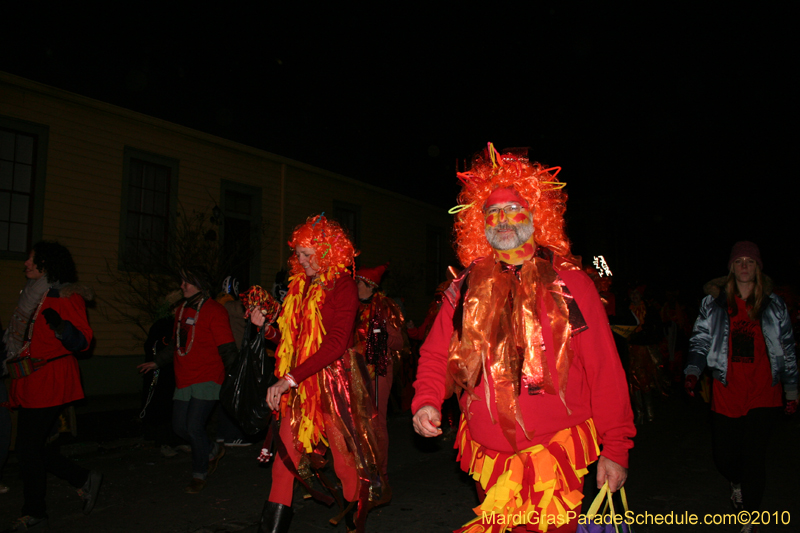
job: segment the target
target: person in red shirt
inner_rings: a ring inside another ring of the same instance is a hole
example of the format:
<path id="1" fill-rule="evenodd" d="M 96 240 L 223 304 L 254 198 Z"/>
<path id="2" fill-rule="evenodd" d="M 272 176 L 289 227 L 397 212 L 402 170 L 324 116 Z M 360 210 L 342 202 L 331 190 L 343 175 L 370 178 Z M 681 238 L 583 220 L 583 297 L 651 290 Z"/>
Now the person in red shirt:
<path id="1" fill-rule="evenodd" d="M 225 368 L 232 364 L 238 353 L 230 325 L 228 314 L 223 305 L 210 298 L 208 276 L 202 267 L 184 268 L 181 273 L 184 302 L 177 307 L 175 315 L 174 338 L 169 345 L 157 353 L 154 361 L 138 365 L 139 372 L 148 372 L 172 363 L 175 370 L 176 389 L 173 398 L 173 429 L 176 434 L 190 443 L 192 450 L 192 479 L 184 491 L 194 495 L 204 489 L 207 476 L 215 471 L 225 451 L 224 443 L 211 442 L 206 432 L 207 421 L 219 398 L 220 389 L 225 377 Z"/>
<path id="2" fill-rule="evenodd" d="M 45 499 L 47 472 L 67 481 L 77 489 L 83 501 L 83 512 L 88 515 L 94 507 L 102 480 L 102 473 L 83 468 L 59 454 L 57 446 L 46 444 L 58 417 L 66 405 L 84 397 L 77 360 L 73 354 L 87 350 L 91 344 L 93 333 L 86 316 L 85 299 L 91 294 L 87 288 L 77 284 L 76 268 L 69 250 L 58 242 L 43 242 L 36 243 L 25 264 L 25 274 L 29 281 L 21 295 L 18 310 L 33 308 L 32 312 L 26 311 L 21 319 L 26 325 L 18 355 L 27 355 L 45 363 L 30 375 L 11 380 L 10 400 L 12 405 L 19 407 L 16 445 L 24 488 L 23 516 L 15 521 L 8 531 L 25 531 L 35 528 L 46 529 L 47 519 Z M 47 280 L 41 291 L 36 292 L 36 301 L 28 305 L 23 305 L 30 295 L 26 291 L 41 284 L 41 280 Z"/>
<path id="3" fill-rule="evenodd" d="M 279 443 L 272 471 L 271 491 L 262 511 L 259 532 L 284 533 L 288 531 L 293 513 L 291 509 L 294 479 L 303 481 L 297 470 L 301 460 L 306 464 L 317 465 L 329 446 L 345 500 L 358 503 L 346 517 L 347 530 L 363 532 L 368 510 L 383 501 L 391 492 L 380 470 L 380 450 L 370 422 L 375 419 L 375 399 L 372 393 L 366 362 L 352 349 L 354 325 L 359 304 L 357 287 L 350 271 L 357 253 L 343 229 L 323 215 L 311 217 L 295 229 L 288 244 L 295 250 L 288 262 L 291 270 L 289 286 L 278 321 L 278 328 L 264 327 L 264 336 L 277 343 L 275 375 L 281 379 L 267 390 L 267 404 L 280 415 Z M 250 320 L 260 328 L 266 321 L 262 313 L 253 312 Z"/>
<path id="4" fill-rule="evenodd" d="M 459 392 L 463 416 L 456 441 L 462 468 L 473 476 L 483 503 L 476 510 L 477 517 L 456 531 L 506 532 L 506 524 L 515 524 L 514 531 L 576 531 L 583 494 L 583 477 L 602 450 L 597 469 L 597 487 L 607 482 L 612 492 L 623 486 L 627 476 L 628 454 L 635 432 L 626 381 L 608 324 L 606 313 L 591 279 L 582 271 L 579 259 L 571 255 L 563 229 L 564 195 L 554 172 L 530 161 L 526 152 L 514 149 L 500 155 L 490 143 L 487 150 L 475 157 L 470 171 L 457 174 L 463 185 L 455 225 L 456 251 L 466 269 L 447 289 L 443 305 L 421 350 L 412 406 L 414 431 L 428 438 L 441 434 L 441 403 L 454 392 Z"/>
<path id="5" fill-rule="evenodd" d="M 778 421 L 786 396 L 785 413 L 792 414 L 797 410 L 798 382 L 795 341 L 788 310 L 782 298 L 771 291 L 771 284 L 762 273 L 763 265 L 759 248 L 752 242 L 740 241 L 733 246 L 728 264 L 729 274 L 722 291 L 706 296 L 701 305 L 690 342 L 685 382 L 686 391 L 693 397 L 698 378 L 707 365 L 712 371 L 713 377 L 711 409 L 713 413 L 712 429 L 714 458 L 717 467 L 731 484 L 731 501 L 734 508 L 755 511 L 760 509 L 766 481 L 766 452 L 770 435 Z M 742 528 L 742 532 L 753 531 L 751 523 Z"/>

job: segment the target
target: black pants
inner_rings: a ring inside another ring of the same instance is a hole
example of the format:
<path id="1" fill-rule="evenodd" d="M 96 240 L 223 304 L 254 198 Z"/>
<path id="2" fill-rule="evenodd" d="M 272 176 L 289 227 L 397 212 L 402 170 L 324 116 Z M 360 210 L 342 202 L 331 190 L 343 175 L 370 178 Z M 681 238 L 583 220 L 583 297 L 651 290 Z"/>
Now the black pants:
<path id="1" fill-rule="evenodd" d="M 766 483 L 766 454 L 771 435 L 780 418 L 781 408 L 777 407 L 751 409 L 744 417 L 732 418 L 716 413 L 712 413 L 712 432 L 714 461 L 720 473 L 732 483 L 741 485 L 744 509 L 750 511 L 759 511 Z"/>
<path id="2" fill-rule="evenodd" d="M 81 488 L 88 480 L 89 470 L 60 455 L 57 444 L 46 445 L 47 439 L 64 405 L 46 408 L 19 408 L 16 450 L 20 465 L 23 488 L 24 501 L 22 515 L 28 515 L 39 518 L 46 515 L 46 505 L 45 501 L 47 474 L 51 473 L 69 483 L 76 488 Z"/>

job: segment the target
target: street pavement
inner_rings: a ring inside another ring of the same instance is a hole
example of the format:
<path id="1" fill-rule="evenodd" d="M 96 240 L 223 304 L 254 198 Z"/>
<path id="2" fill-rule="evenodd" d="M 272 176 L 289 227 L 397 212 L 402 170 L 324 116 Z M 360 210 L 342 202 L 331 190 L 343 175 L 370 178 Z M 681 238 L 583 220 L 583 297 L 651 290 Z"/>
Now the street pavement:
<path id="1" fill-rule="evenodd" d="M 270 487 L 270 469 L 256 462 L 260 446 L 229 448 L 202 493 L 192 496 L 182 491 L 190 479 L 190 456 L 185 453 L 166 459 L 153 444 L 142 441 L 134 409 L 79 415 L 78 419 L 79 438 L 63 437 L 62 452 L 86 467 L 104 472 L 105 479 L 93 514 L 84 517 L 77 494 L 66 482 L 50 476 L 47 495 L 50 532 L 174 532 L 189 533 L 256 532 L 260 511 Z M 705 514 L 731 514 L 728 483 L 717 473 L 712 461 L 707 407 L 701 402 L 678 394 L 657 403 L 656 420 L 640 427 L 630 459 L 630 474 L 626 487 L 631 511 L 643 519 L 644 514 L 672 516 L 673 522 L 692 512 L 702 521 Z M 371 512 L 367 525 L 368 532 L 448 532 L 473 518 L 472 508 L 478 504 L 473 483 L 457 466 L 451 440 L 420 438 L 413 433 L 409 413 L 391 416 L 389 426 L 391 442 L 389 475 L 395 497 L 389 505 Z M 763 508 L 773 523 L 762 527 L 761 532 L 800 532 L 800 502 L 798 484 L 800 469 L 800 416 L 784 417 L 773 438 L 768 459 L 768 482 Z M 334 527 L 327 523 L 337 510 L 303 498 L 298 488 L 295 494 L 295 516 L 290 532 L 345 532 L 344 524 Z M 11 490 L 0 496 L 0 529 L 19 514 L 22 502 L 22 488 L 16 459 L 13 452 L 1 479 Z M 740 525 L 656 525 L 651 523 L 634 526 L 636 533 L 660 531 L 719 533 L 739 531 Z M 775 517 L 791 523 L 776 526 Z"/>

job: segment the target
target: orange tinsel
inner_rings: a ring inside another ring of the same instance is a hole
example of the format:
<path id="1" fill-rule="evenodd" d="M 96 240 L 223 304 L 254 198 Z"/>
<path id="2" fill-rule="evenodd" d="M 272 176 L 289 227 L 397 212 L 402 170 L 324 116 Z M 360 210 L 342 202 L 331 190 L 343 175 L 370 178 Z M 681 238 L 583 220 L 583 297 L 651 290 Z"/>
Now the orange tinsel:
<path id="1" fill-rule="evenodd" d="M 564 292 L 563 283 L 548 259 L 537 257 L 523 264 L 519 272 L 507 269 L 499 262 L 489 259 L 477 261 L 471 268 L 469 275 L 469 288 L 463 300 L 463 319 L 461 331 L 454 331 L 449 351 L 448 371 L 454 385 L 469 392 L 468 402 L 478 399 L 473 391 L 482 375 L 485 384 L 489 373 L 495 386 L 484 399 L 491 413 L 491 401 L 497 406 L 500 426 L 511 447 L 516 449 L 516 423 L 520 426 L 530 439 L 531 434 L 522 417 L 519 405 L 519 394 L 556 393 L 566 405 L 565 394 L 569 370 L 573 355 L 570 343 L 571 330 L 568 305 L 569 295 Z M 554 346 L 552 361 L 548 362 L 543 346 L 542 328 L 539 318 L 540 306 L 544 309 L 551 327 Z"/>

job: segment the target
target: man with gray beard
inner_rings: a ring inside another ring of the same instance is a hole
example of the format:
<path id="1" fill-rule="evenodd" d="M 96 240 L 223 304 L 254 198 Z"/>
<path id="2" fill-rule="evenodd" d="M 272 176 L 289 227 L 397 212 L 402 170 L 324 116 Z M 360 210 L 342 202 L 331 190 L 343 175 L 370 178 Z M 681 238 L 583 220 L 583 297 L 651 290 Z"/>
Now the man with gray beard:
<path id="1" fill-rule="evenodd" d="M 487 239 L 493 249 L 505 251 L 519 247 L 531 239 L 533 232 L 533 225 L 529 217 L 519 217 L 525 208 L 518 202 L 504 202 L 493 205 L 487 209 L 487 216 L 496 217 L 500 222 L 495 226 L 487 224 L 484 231 Z M 513 222 L 518 218 L 520 222 Z M 503 215 L 499 215 L 502 210 Z"/>
<path id="2" fill-rule="evenodd" d="M 421 350 L 412 409 L 414 430 L 426 438 L 440 435 L 442 400 L 457 392 L 463 413 L 456 442 L 461 468 L 474 477 L 482 505 L 475 509 L 477 518 L 458 529 L 456 533 L 526 531 L 569 533 L 576 531 L 588 465 L 597 460 L 597 477 L 586 481 L 614 492 L 626 482 L 629 450 L 635 433 L 626 382 L 602 304 L 592 281 L 581 269 L 580 260 L 571 254 L 563 227 L 564 195 L 554 172 L 528 160 L 526 153 L 498 153 L 490 143 L 487 152 L 476 157 L 470 171 L 457 175 L 463 183 L 455 229 L 457 254 L 466 270 L 446 290 L 440 311 Z"/>

